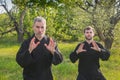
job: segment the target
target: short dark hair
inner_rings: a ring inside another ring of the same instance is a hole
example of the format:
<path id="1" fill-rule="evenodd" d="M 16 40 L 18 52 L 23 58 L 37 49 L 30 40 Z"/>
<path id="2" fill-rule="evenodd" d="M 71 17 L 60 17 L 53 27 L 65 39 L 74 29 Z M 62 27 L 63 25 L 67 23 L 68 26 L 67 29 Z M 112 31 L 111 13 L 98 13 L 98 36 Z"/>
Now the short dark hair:
<path id="1" fill-rule="evenodd" d="M 84 30 L 84 34 L 86 30 L 93 30 L 93 32 L 95 32 L 94 28 L 90 26 L 87 26 Z"/>

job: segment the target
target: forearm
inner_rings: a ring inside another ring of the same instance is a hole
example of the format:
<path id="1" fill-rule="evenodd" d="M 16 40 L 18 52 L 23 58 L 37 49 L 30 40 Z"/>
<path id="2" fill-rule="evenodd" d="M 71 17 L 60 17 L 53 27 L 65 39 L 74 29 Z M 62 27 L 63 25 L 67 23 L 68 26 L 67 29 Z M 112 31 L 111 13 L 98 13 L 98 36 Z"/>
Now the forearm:
<path id="1" fill-rule="evenodd" d="M 100 58 L 103 60 L 108 60 L 110 56 L 110 52 L 106 49 L 101 49 L 100 54 Z"/>
<path id="2" fill-rule="evenodd" d="M 78 53 L 77 55 L 76 51 L 72 52 L 70 55 L 70 60 L 73 62 L 71 63 L 75 63 L 76 62 L 78 58 Z"/>
<path id="3" fill-rule="evenodd" d="M 22 67 L 23 67 L 27 66 L 33 62 L 33 59 L 31 55 L 28 50 L 24 50 L 26 51 L 19 51 L 16 56 L 16 60 L 18 64 Z"/>
<path id="4" fill-rule="evenodd" d="M 61 51 L 55 50 L 53 54 L 53 58 L 52 62 L 55 66 L 56 65 L 62 62 L 63 60 L 62 54 L 59 52 Z"/>

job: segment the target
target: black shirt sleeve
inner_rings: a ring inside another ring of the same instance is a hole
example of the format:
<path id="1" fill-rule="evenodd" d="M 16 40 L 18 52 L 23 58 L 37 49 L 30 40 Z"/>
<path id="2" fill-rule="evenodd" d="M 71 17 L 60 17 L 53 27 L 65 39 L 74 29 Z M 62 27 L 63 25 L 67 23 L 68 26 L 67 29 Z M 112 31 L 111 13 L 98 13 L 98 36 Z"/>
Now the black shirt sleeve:
<path id="1" fill-rule="evenodd" d="M 99 47 L 100 49 L 101 47 L 101 51 L 99 53 L 99 57 L 103 60 L 108 60 L 110 56 L 110 54 L 109 50 L 108 50 L 101 45 L 102 44 L 97 43 Z"/>
<path id="2" fill-rule="evenodd" d="M 27 41 L 24 41 L 21 46 L 17 53 L 16 58 L 17 63 L 22 67 L 25 67 L 34 62 L 34 61 L 31 54 L 30 54 L 28 50 L 29 44 Z"/>
<path id="3" fill-rule="evenodd" d="M 55 51 L 53 55 L 52 63 L 55 65 L 56 65 L 62 62 L 63 60 L 62 54 L 60 52 L 57 46 L 55 47 Z"/>
<path id="4" fill-rule="evenodd" d="M 78 44 L 74 51 L 70 54 L 70 59 L 72 63 L 75 63 L 78 59 L 78 53 L 77 55 L 76 51 L 80 45 L 81 44 Z"/>

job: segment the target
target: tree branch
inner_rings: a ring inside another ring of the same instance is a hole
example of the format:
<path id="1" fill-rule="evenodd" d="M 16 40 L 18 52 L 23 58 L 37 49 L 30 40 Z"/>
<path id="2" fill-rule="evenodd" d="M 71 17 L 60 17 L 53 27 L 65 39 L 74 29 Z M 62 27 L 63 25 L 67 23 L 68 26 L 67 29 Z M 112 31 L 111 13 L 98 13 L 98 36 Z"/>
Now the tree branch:
<path id="1" fill-rule="evenodd" d="M 88 8 L 85 8 L 82 6 L 77 2 L 76 3 L 77 7 L 78 6 L 85 11 L 91 14 L 93 13 L 89 11 L 88 12 Z"/>
<path id="2" fill-rule="evenodd" d="M 15 28 L 11 28 L 10 30 L 0 33 L 2 37 L 5 33 L 6 34 L 15 30 Z"/>

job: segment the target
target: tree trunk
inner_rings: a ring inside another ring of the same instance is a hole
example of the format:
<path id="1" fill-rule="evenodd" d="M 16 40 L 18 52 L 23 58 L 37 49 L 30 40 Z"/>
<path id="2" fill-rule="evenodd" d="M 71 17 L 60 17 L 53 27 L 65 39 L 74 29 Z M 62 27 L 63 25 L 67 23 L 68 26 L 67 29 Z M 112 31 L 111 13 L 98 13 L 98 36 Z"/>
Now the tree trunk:
<path id="1" fill-rule="evenodd" d="M 18 42 L 22 42 L 23 40 L 23 32 L 19 32 L 17 33 L 18 35 L 17 40 Z"/>
<path id="2" fill-rule="evenodd" d="M 107 49 L 111 49 L 113 41 L 113 37 L 112 39 L 111 36 L 104 36 L 104 34 L 103 34 L 101 29 L 96 26 L 97 24 L 96 25 L 95 21 L 92 22 L 95 24 L 93 24 L 95 28 L 95 29 L 97 32 L 99 39 L 103 41 L 104 43 L 105 48 Z M 109 37 L 111 38 L 108 38 Z"/>
<path id="3" fill-rule="evenodd" d="M 6 5 L 2 5 L 8 14 L 11 20 L 12 21 L 13 21 L 15 29 L 17 33 L 17 37 L 18 35 L 17 40 L 18 42 L 22 42 L 24 38 L 23 39 L 24 35 L 23 22 L 24 17 L 27 10 L 26 6 L 23 11 L 22 11 L 20 15 L 20 19 L 19 24 L 16 20 L 11 14 L 6 7 Z"/>
<path id="4" fill-rule="evenodd" d="M 20 17 L 19 25 L 18 38 L 17 37 L 18 42 L 23 42 L 24 38 L 24 31 L 23 27 L 24 29 L 23 25 L 24 27 L 23 22 L 24 18 L 27 8 L 23 8 L 25 9 L 21 12 Z"/>
<path id="5" fill-rule="evenodd" d="M 107 38 L 104 40 L 105 48 L 110 49 L 111 49 L 113 43 L 113 39 Z"/>

